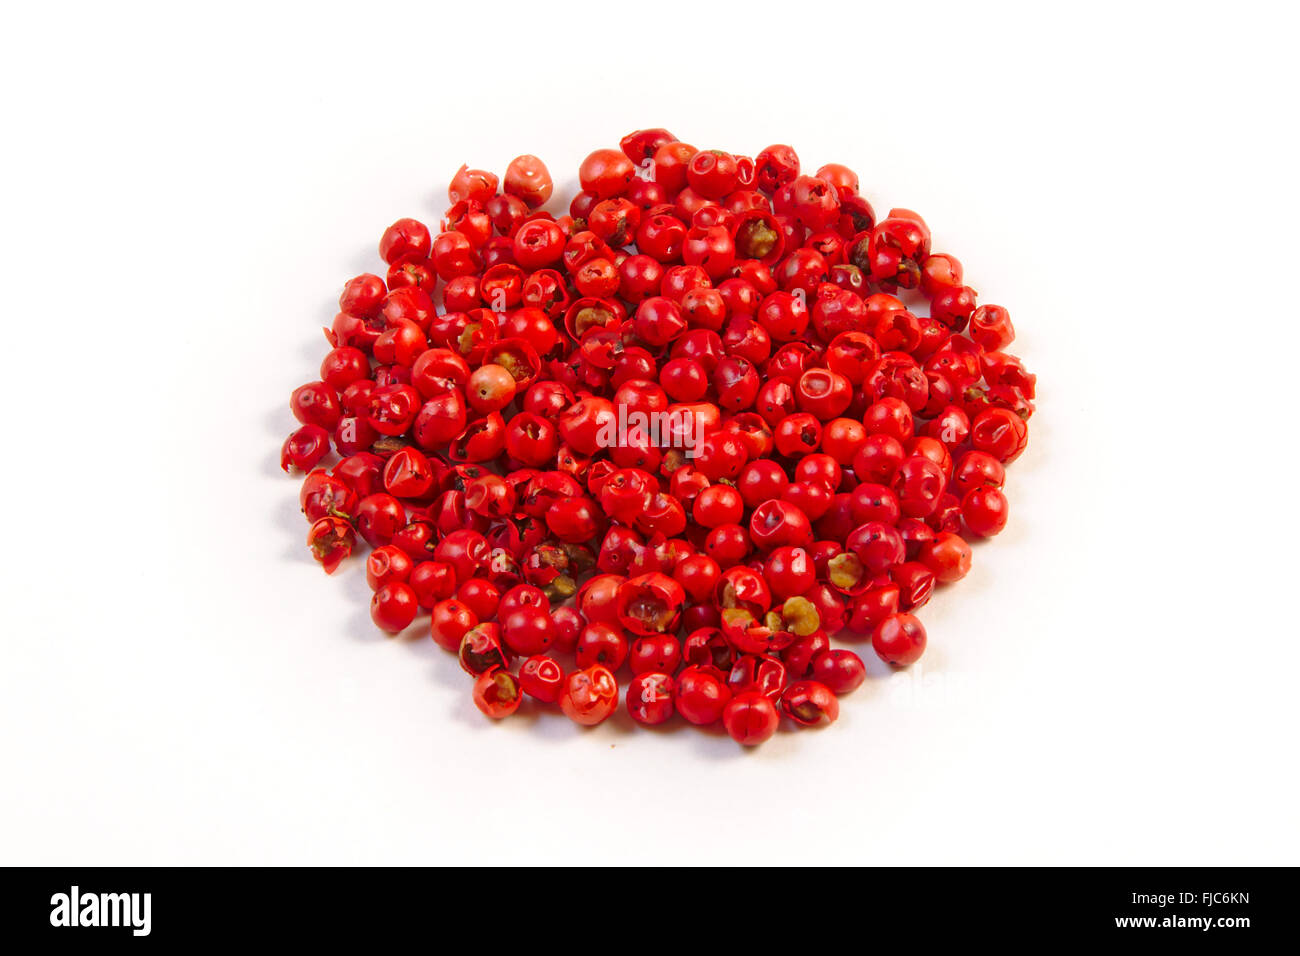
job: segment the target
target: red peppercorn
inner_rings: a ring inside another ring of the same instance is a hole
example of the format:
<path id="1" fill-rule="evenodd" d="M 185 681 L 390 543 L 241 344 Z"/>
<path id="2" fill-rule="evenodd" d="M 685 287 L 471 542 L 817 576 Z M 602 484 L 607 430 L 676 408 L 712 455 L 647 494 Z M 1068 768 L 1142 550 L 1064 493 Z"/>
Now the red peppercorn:
<path id="1" fill-rule="evenodd" d="M 630 669 L 634 675 L 656 672 L 670 674 L 676 673 L 682 659 L 681 644 L 675 636 L 665 634 L 638 638 L 632 645 L 628 659 Z"/>
<path id="2" fill-rule="evenodd" d="M 789 685 L 782 694 L 780 700 L 780 708 L 782 713 L 801 726 L 808 727 L 832 723 L 838 718 L 839 706 L 835 693 L 826 685 L 816 681 L 804 680 Z"/>
<path id="3" fill-rule="evenodd" d="M 629 683 L 626 698 L 626 704 L 628 711 L 637 722 L 648 725 L 661 724 L 671 718 L 674 712 L 674 681 L 668 673 L 647 672 L 639 674 Z"/>
<path id="4" fill-rule="evenodd" d="M 887 617 L 878 624 L 872 634 L 872 647 L 883 661 L 899 666 L 906 666 L 918 660 L 924 651 L 926 643 L 926 632 L 920 621 L 910 614 L 898 613 Z"/>
<path id="5" fill-rule="evenodd" d="M 301 427 L 289 436 L 282 447 L 281 458 L 281 468 L 289 473 L 297 472 L 302 473 L 309 472 L 330 452 L 330 439 L 329 432 L 319 425 L 309 424 Z"/>
<path id="6" fill-rule="evenodd" d="M 503 184 L 504 191 L 507 195 L 519 198 L 530 209 L 534 209 L 543 204 L 550 198 L 553 188 L 552 178 L 544 163 L 536 156 L 527 154 L 514 158 L 507 168 Z"/>
<path id="7" fill-rule="evenodd" d="M 657 571 L 625 581 L 618 589 L 616 607 L 619 623 L 628 630 L 639 635 L 653 635 L 668 632 L 674 629 L 679 619 L 681 608 L 685 600 L 684 588 L 675 580 Z"/>
<path id="8" fill-rule="evenodd" d="M 501 642 L 498 625 L 491 623 L 479 623 L 464 634 L 458 650 L 458 660 L 464 670 L 473 676 L 477 676 L 494 669 L 504 667 L 509 663 L 510 655 Z"/>
<path id="9" fill-rule="evenodd" d="M 937 535 L 933 540 L 921 546 L 918 556 L 919 560 L 929 568 L 941 583 L 952 583 L 963 578 L 970 569 L 972 554 L 969 545 L 957 534 L 945 532 Z"/>
<path id="10" fill-rule="evenodd" d="M 598 664 L 570 673 L 565 679 L 559 700 L 560 706 L 565 715 L 576 723 L 586 726 L 598 724 L 607 718 L 616 710 L 618 702 L 618 684 L 612 672 L 604 666 Z"/>
<path id="11" fill-rule="evenodd" d="M 521 687 L 518 680 L 507 670 L 497 668 L 482 674 L 475 680 L 473 695 L 474 702 L 481 712 L 494 719 L 500 719 L 514 713 L 518 708 L 522 699 Z"/>
<path id="12" fill-rule="evenodd" d="M 779 715 L 776 706 L 771 699 L 758 692 L 749 691 L 732 698 L 726 705 L 723 714 L 724 725 L 729 735 L 744 746 L 755 746 L 775 735 L 779 722 Z"/>
<path id="13" fill-rule="evenodd" d="M 619 195 L 625 191 L 632 181 L 636 168 L 628 157 L 619 150 L 607 149 L 598 149 L 590 154 L 583 162 L 579 171 L 579 179 L 583 189 L 599 199 L 606 199 Z"/>
<path id="14" fill-rule="evenodd" d="M 962 500 L 961 507 L 963 521 L 968 529 L 978 537 L 988 537 L 998 534 L 1005 528 L 1008 518 L 1008 504 L 1005 496 L 997 487 L 981 486 L 970 489 Z"/>
<path id="15" fill-rule="evenodd" d="M 690 722 L 699 725 L 710 725 L 721 719 L 724 710 L 731 698 L 731 693 L 721 675 L 708 666 L 689 666 L 678 675 L 676 705 L 678 712 Z"/>
<path id="16" fill-rule="evenodd" d="M 455 591 L 455 574 L 451 566 L 441 562 L 431 561 L 421 561 L 412 568 L 408 581 L 417 596 L 421 608 L 428 610 L 433 608 L 438 602 L 451 598 Z"/>
<path id="17" fill-rule="evenodd" d="M 565 677 L 563 669 L 559 663 L 551 658 L 543 655 L 534 655 L 526 660 L 520 668 L 519 681 L 524 693 L 544 703 L 556 703 L 564 687 Z"/>
<path id="18" fill-rule="evenodd" d="M 478 623 L 477 619 L 465 605 L 453 600 L 445 600 L 433 606 L 431 614 L 431 630 L 434 641 L 445 650 L 457 653 L 465 633 Z"/>
<path id="19" fill-rule="evenodd" d="M 375 549 L 369 556 L 366 563 L 366 581 L 375 592 L 388 583 L 405 583 L 409 578 L 414 566 L 410 557 L 398 547 L 387 545 Z"/>
<path id="20" fill-rule="evenodd" d="M 865 665 L 857 654 L 847 649 L 832 649 L 814 657 L 809 673 L 812 679 L 824 684 L 836 695 L 844 695 L 856 689 L 864 682 L 866 675 Z"/>
<path id="21" fill-rule="evenodd" d="M 371 617 L 377 627 L 391 634 L 399 633 L 412 623 L 419 608 L 418 598 L 411 586 L 399 581 L 394 581 L 382 585 L 376 590 L 371 600 Z"/>
<path id="22" fill-rule="evenodd" d="M 313 523 L 308 536 L 308 545 L 315 559 L 320 563 L 327 574 L 332 574 L 343 560 L 350 555 L 355 545 L 355 538 L 352 527 L 347 521 L 337 517 L 322 517 Z"/>
<path id="23" fill-rule="evenodd" d="M 487 620 L 495 616 L 501 599 L 500 589 L 490 580 L 475 577 L 463 582 L 455 593 L 457 600 L 464 604 L 481 620 Z"/>
<path id="24" fill-rule="evenodd" d="M 575 648 L 576 661 L 580 668 L 586 668 L 598 664 L 603 665 L 613 671 L 617 671 L 627 658 L 629 651 L 627 639 L 621 631 L 603 623 L 592 623 L 587 625 L 579 635 Z"/>
<path id="25" fill-rule="evenodd" d="M 971 443 L 976 449 L 990 454 L 1003 464 L 1012 462 L 1022 453 L 1027 443 L 1027 427 L 1023 419 L 1005 408 L 990 408 L 979 413 L 972 424 Z"/>
<path id="26" fill-rule="evenodd" d="M 490 717 L 512 714 L 524 693 L 586 725 L 604 721 L 618 706 L 617 670 L 627 661 L 633 675 L 624 700 L 634 721 L 659 725 L 679 710 L 690 724 L 717 723 L 745 745 L 770 738 L 783 713 L 795 724 L 830 723 L 838 715 L 838 697 L 864 682 L 863 660 L 831 640 L 869 636 L 882 659 L 905 667 L 923 652 L 926 634 L 914 615 L 940 584 L 954 583 L 971 569 L 969 538 L 994 536 L 1006 527 L 1005 467 L 1025 449 L 1037 379 L 1004 350 L 1015 338 L 1007 309 L 978 302 L 955 256 L 932 252 L 929 228 L 918 214 L 898 207 L 879 220 L 851 167 L 825 162 L 808 176 L 790 146 L 771 145 L 754 156 L 692 147 L 662 129 L 645 129 L 586 156 L 577 175 L 582 188 L 559 219 L 539 209 L 553 196 L 553 178 L 539 157 L 518 155 L 502 176 L 461 166 L 448 186 L 449 205 L 437 234 L 416 219 L 398 219 L 379 238 L 383 268 L 345 283 L 317 380 L 294 390 L 289 407 L 300 426 L 281 446 L 282 468 L 305 475 L 300 496 L 313 554 L 330 573 L 352 552 L 358 533 L 373 549 L 364 563 L 376 625 L 395 634 L 427 608 L 433 638 L 474 675 L 473 700 Z"/>

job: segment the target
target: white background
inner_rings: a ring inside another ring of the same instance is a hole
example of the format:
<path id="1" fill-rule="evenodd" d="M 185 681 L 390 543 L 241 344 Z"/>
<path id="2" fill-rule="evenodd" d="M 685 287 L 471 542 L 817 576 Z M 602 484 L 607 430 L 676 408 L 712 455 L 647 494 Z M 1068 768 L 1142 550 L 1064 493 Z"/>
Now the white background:
<path id="1" fill-rule="evenodd" d="M 7 12 L 0 69 L 6 103 L 2 235 L 5 406 L 3 604 L 0 608 L 0 863 L 206 863 L 1298 863 L 1295 400 L 1297 329 L 1294 18 L 1283 4 L 1053 5 L 671 4 L 279 5 L 17 7 Z M 1010 472 L 1011 527 L 977 552 L 973 573 L 924 609 L 932 646 L 917 674 L 890 677 L 878 669 L 829 731 L 782 734 L 755 753 L 691 729 L 652 733 L 615 720 L 588 733 L 552 715 L 489 724 L 472 707 L 464 674 L 425 637 L 387 640 L 372 629 L 359 567 L 327 579 L 307 556 L 295 482 L 277 471 L 291 388 L 314 377 L 341 282 L 376 266 L 379 232 L 402 214 L 437 221 L 450 175 L 463 162 L 501 171 L 516 153 L 536 152 L 567 185 L 583 155 L 635 128 L 664 125 L 695 145 L 753 153 L 771 142 L 791 142 L 810 169 L 830 160 L 852 165 L 877 209 L 916 208 L 986 301 L 1008 305 L 1041 390 L 1029 450 Z"/>

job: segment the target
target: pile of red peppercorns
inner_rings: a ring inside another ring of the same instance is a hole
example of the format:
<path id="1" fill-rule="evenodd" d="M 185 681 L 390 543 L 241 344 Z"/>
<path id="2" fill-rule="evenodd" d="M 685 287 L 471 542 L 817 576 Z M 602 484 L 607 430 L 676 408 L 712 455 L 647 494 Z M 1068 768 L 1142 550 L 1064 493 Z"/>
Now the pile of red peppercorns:
<path id="1" fill-rule="evenodd" d="M 879 221 L 850 168 L 830 163 L 808 176 L 790 146 L 772 145 L 753 158 L 688 145 L 652 128 L 587 156 L 568 216 L 541 212 L 554 187 L 544 163 L 530 154 L 514 159 L 503 177 L 461 167 L 447 189 L 451 205 L 437 235 L 413 218 L 393 223 L 378 244 L 388 275 L 361 275 L 345 283 L 319 380 L 294 390 L 290 407 L 302 426 L 283 443 L 282 467 L 307 474 L 300 495 L 313 554 L 329 573 L 352 553 L 357 533 L 373 548 L 365 563 L 375 625 L 396 634 L 427 611 L 433 639 L 471 674 L 476 706 L 495 719 L 514 713 L 526 695 L 587 726 L 615 712 L 624 673 L 626 709 L 637 722 L 660 725 L 676 713 L 697 726 L 721 723 L 740 744 L 760 744 L 781 725 L 815 726 L 836 720 L 839 698 L 865 680 L 862 658 L 830 641 L 867 641 L 884 661 L 902 668 L 922 656 L 927 634 L 913 612 L 971 568 L 969 538 L 996 535 L 1008 521 L 1003 468 L 1024 450 L 1036 379 L 1006 349 L 1015 334 L 1006 308 L 978 304 L 956 257 L 932 251 L 929 228 L 917 213 L 895 208 Z"/>

